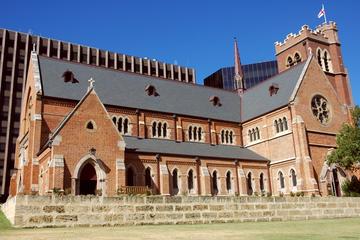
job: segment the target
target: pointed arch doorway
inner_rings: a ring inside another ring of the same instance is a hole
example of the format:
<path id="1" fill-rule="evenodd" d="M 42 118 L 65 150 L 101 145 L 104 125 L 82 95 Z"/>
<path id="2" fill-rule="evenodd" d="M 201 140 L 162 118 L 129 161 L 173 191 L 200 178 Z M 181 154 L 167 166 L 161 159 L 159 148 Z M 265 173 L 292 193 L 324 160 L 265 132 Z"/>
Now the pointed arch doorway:
<path id="1" fill-rule="evenodd" d="M 72 192 L 76 195 L 100 194 L 106 197 L 106 175 L 105 168 L 101 160 L 96 158 L 93 154 L 87 154 L 81 159 L 80 159 L 75 167 L 74 172 L 72 176 Z"/>
<path id="2" fill-rule="evenodd" d="M 79 191 L 80 195 L 89 195 L 87 194 L 95 195 L 97 186 L 97 177 L 95 169 L 92 164 L 88 163 L 82 168 L 80 175 L 79 184 Z"/>

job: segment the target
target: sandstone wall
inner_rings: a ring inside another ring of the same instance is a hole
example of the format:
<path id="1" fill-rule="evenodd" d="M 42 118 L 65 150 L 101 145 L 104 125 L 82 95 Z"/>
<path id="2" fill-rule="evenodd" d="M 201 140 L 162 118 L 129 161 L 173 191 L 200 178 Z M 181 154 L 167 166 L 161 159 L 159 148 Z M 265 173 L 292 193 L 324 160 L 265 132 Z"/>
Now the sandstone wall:
<path id="1" fill-rule="evenodd" d="M 81 226 L 107 226 L 153 224 L 184 224 L 207 223 L 234 222 L 257 221 L 277 221 L 333 218 L 360 217 L 360 198 L 310 197 L 185 197 L 173 197 L 157 196 L 141 197 L 137 196 L 115 197 L 73 196 L 17 196 L 10 199 L 2 206 L 2 210 L 13 224 L 17 227 L 47 227 L 54 226 L 58 227 Z"/>

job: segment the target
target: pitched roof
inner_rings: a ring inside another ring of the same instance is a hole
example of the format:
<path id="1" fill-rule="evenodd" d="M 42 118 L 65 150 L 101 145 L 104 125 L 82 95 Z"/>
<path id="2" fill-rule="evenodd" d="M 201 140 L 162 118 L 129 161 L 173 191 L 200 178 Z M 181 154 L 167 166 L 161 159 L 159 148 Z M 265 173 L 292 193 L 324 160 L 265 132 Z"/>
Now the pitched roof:
<path id="1" fill-rule="evenodd" d="M 59 133 L 61 130 L 71 118 L 90 94 L 95 94 L 99 100 L 99 102 L 103 107 L 104 111 L 108 117 L 108 119 L 112 119 L 108 113 L 102 103 L 100 99 L 99 99 L 95 90 L 92 86 L 91 88 L 89 88 L 85 94 L 76 105 L 60 122 L 56 128 L 52 131 L 44 145 L 42 146 L 37 154 L 38 155 L 44 151 L 52 142 Z M 115 132 L 117 132 L 119 136 L 120 139 L 122 139 L 122 135 L 118 132 L 117 128 L 113 125 Z"/>
<path id="2" fill-rule="evenodd" d="M 189 156 L 194 156 L 215 158 L 228 159 L 255 160 L 253 161 L 268 161 L 267 159 L 246 148 L 242 148 L 238 146 L 222 145 L 212 145 L 203 143 L 187 142 L 178 142 L 170 140 L 154 139 L 140 139 L 135 137 L 127 136 L 123 136 L 124 140 L 126 144 L 126 150 L 132 150 L 138 153 L 150 153 L 171 154 Z"/>
<path id="3" fill-rule="evenodd" d="M 233 122 L 240 122 L 240 98 L 233 92 L 191 84 L 181 83 L 171 80 L 165 80 L 154 77 L 102 68 L 98 67 L 39 56 L 39 63 L 44 96 L 76 100 L 80 100 L 86 91 L 88 84 L 88 79 L 93 78 L 96 80 L 95 87 L 97 93 L 102 102 L 106 105 L 112 105 L 154 111 L 179 114 L 183 115 L 214 119 Z M 62 77 L 63 73 L 69 69 L 80 83 L 65 83 Z M 149 96 L 145 91 L 146 86 L 153 85 L 160 96 Z M 222 106 L 215 106 L 208 100 L 212 96 L 218 96 Z"/>
<path id="4" fill-rule="evenodd" d="M 259 84 L 245 91 L 242 100 L 241 117 L 243 123 L 254 118 L 262 115 L 266 113 L 287 105 L 291 99 L 291 98 L 306 70 L 311 60 L 311 55 L 307 61 L 302 62 L 291 68 L 279 74 L 274 76 Z M 276 84 L 279 88 L 276 94 L 270 96 L 269 92 L 269 88 L 272 84 Z"/>

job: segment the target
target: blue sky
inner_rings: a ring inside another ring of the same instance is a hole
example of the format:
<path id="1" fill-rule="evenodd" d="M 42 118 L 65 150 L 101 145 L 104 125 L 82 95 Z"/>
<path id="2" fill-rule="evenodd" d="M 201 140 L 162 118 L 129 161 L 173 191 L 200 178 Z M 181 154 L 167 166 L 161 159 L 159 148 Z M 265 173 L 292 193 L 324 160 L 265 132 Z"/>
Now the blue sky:
<path id="1" fill-rule="evenodd" d="M 30 31 L 34 34 L 77 43 L 141 57 L 145 57 L 196 68 L 198 83 L 202 83 L 202 79 L 221 67 L 233 65 L 233 36 L 238 38 L 242 64 L 250 63 L 275 59 L 274 41 L 282 41 L 289 32 L 297 33 L 305 23 L 313 29 L 324 20 L 316 18 L 323 2 L 325 5 L 328 20 L 337 21 L 342 48 L 344 62 L 349 72 L 355 104 L 360 104 L 360 69 L 359 60 L 356 56 L 360 54 L 360 45 L 359 41 L 360 33 L 360 1 L 356 0 L 329 1 L 331 0 L 271 1 L 267 0 L 255 1 L 224 0 L 220 1 L 171 0 L 133 1 L 129 0 L 113 1 L 33 1 L 3 0 L 1 8 L 0 27 L 25 32 Z"/>

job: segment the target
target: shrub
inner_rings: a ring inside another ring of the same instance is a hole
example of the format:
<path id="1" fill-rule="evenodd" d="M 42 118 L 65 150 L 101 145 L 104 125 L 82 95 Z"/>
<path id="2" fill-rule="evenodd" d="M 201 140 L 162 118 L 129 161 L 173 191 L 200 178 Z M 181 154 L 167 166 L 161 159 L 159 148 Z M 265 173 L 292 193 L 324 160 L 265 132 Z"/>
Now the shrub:
<path id="1" fill-rule="evenodd" d="M 64 191 L 65 196 L 66 195 L 70 195 L 71 193 L 71 188 L 66 188 Z"/>
<path id="2" fill-rule="evenodd" d="M 341 187 L 344 194 L 344 196 L 352 196 L 356 197 L 360 196 L 360 183 L 359 179 L 355 176 L 352 176 L 351 180 L 346 179 L 343 183 Z"/>
<path id="3" fill-rule="evenodd" d="M 290 194 L 291 197 L 295 197 L 297 195 L 295 193 L 291 191 Z"/>
<path id="4" fill-rule="evenodd" d="M 296 192 L 296 196 L 299 197 L 303 197 L 304 196 L 304 192 L 300 191 L 302 192 Z"/>

